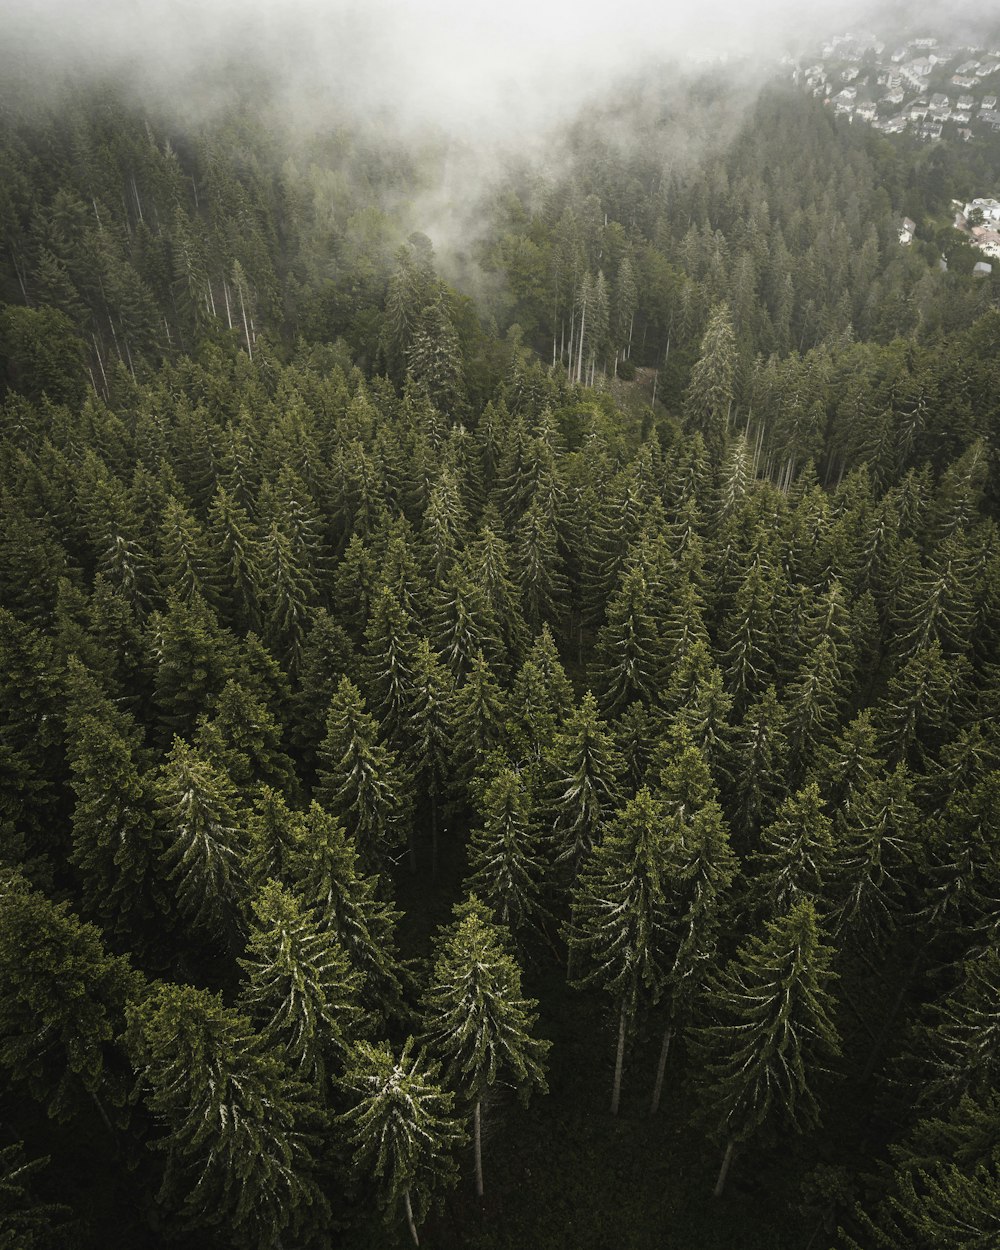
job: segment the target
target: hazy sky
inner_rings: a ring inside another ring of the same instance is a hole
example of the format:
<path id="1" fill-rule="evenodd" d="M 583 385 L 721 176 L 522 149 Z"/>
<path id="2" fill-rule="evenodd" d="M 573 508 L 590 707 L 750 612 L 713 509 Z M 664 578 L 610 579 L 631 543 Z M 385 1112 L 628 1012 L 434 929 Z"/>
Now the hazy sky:
<path id="1" fill-rule="evenodd" d="M 709 6 L 665 0 L 374 0 L 364 4 L 340 0 L 27 0 L 0 0 L 0 17 L 9 47 L 42 50 L 55 62 L 112 67 L 125 61 L 144 74 L 171 81 L 182 71 L 203 65 L 206 52 L 242 55 L 249 48 L 263 53 L 290 87 L 345 96 L 369 111 L 383 104 L 417 121 L 431 120 L 462 129 L 507 120 L 507 130 L 543 120 L 545 112 L 651 59 L 708 59 L 725 54 L 772 59 L 793 40 L 838 32 L 873 8 L 870 0 L 716 0 Z M 911 14 L 913 3 L 898 8 Z"/>

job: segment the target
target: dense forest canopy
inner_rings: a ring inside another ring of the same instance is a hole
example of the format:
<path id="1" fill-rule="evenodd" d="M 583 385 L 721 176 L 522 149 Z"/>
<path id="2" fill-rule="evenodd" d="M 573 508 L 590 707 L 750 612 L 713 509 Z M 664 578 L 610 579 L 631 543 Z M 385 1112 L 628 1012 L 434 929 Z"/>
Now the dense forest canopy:
<path id="1" fill-rule="evenodd" d="M 1000 194 L 1000 134 L 940 145 L 851 125 L 792 83 L 724 65 L 632 73 L 523 144 L 487 150 L 439 128 L 397 129 L 346 105 L 305 124 L 258 62 L 233 61 L 176 108 L 156 89 L 77 72 L 44 83 L 12 62 L 0 100 L 0 1247 L 371 1247 L 387 1245 L 985 1250 L 1000 1243 L 1000 532 L 1000 266 L 984 278 L 952 221 L 952 200 Z"/>

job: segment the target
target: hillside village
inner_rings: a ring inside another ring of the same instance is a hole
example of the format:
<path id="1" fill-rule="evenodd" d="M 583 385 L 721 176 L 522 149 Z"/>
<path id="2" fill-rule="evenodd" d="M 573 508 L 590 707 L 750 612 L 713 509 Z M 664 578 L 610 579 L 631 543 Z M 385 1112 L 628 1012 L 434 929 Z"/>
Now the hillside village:
<path id="1" fill-rule="evenodd" d="M 890 135 L 908 132 L 928 142 L 951 136 L 966 141 L 984 134 L 1000 133 L 1000 46 L 993 48 L 950 45 L 928 35 L 895 46 L 868 32 L 838 34 L 822 47 L 819 57 L 812 64 L 795 63 L 792 79 L 820 98 L 837 114 Z"/>

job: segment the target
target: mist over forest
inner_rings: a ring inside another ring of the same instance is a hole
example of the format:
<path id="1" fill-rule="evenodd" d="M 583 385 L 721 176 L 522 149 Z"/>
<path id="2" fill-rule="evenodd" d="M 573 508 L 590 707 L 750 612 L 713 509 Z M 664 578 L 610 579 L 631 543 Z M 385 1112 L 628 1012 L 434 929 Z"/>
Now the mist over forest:
<path id="1" fill-rule="evenodd" d="M 667 5 L 376 3 L 0 0 L 0 1204 L 0 1250 L 371 1250 L 412 1245 L 450 1250 L 996 1250 L 1000 1237 L 1000 19 L 964 6 L 724 0 L 709 12 Z"/>

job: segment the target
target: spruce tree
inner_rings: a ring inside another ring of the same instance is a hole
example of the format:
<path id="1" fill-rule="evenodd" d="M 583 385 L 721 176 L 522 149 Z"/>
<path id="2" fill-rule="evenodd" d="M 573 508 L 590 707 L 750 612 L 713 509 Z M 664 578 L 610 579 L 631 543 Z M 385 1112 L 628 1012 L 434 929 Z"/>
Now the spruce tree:
<path id="1" fill-rule="evenodd" d="M 504 767 L 485 785 L 478 803 L 481 822 L 471 833 L 468 852 L 470 875 L 467 882 L 468 890 L 488 904 L 497 920 L 519 938 L 539 912 L 539 896 L 543 867 L 539 852 L 539 837 L 533 818 L 533 800 L 525 773 Z"/>
<path id="2" fill-rule="evenodd" d="M 325 1118 L 309 1086 L 294 1077 L 275 1047 L 255 1033 L 246 1017 L 223 1004 L 219 996 L 192 986 L 159 983 L 129 1008 L 129 1044 L 147 1108 L 163 1130 L 152 1146 L 165 1154 L 166 1162 L 158 1199 L 174 1212 L 177 1227 L 191 1230 L 221 1227 L 246 1250 L 271 1250 L 285 1239 L 307 1246 L 325 1232 L 330 1209 L 320 1183 L 318 1157 Z"/>
<path id="3" fill-rule="evenodd" d="M 405 839 L 404 822 L 409 803 L 408 786 L 397 763 L 395 754 L 380 742 L 373 717 L 366 711 L 361 694 L 350 680 L 343 677 L 328 709 L 326 736 L 319 752 L 319 774 L 316 796 L 323 807 L 345 824 L 355 839 L 366 871 L 377 871 Z"/>
<path id="4" fill-rule="evenodd" d="M 357 846 L 339 821 L 313 802 L 303 820 L 296 824 L 289 856 L 289 878 L 297 895 L 311 910 L 323 930 L 335 936 L 359 979 L 359 996 L 363 1008 L 380 1025 L 407 1016 L 403 1000 L 404 966 L 398 957 L 395 930 L 401 914 L 379 896 L 379 878 L 362 873 Z"/>
<path id="5" fill-rule="evenodd" d="M 612 997 L 618 1013 L 618 1040 L 610 1114 L 618 1114 L 626 1040 L 639 1006 L 658 1001 L 666 982 L 665 951 L 665 876 L 669 870 L 663 814 L 644 787 L 609 824 L 601 842 L 581 866 L 572 896 L 572 911 L 566 933 L 577 986 L 596 985 Z"/>
<path id="6" fill-rule="evenodd" d="M 364 1174 L 370 1172 L 381 1188 L 380 1200 L 388 1224 L 395 1220 L 401 1203 L 414 1245 L 420 1246 L 417 1227 L 426 1214 L 438 1187 L 454 1184 L 458 1174 L 453 1155 L 467 1139 L 453 1108 L 455 1098 L 440 1083 L 440 1064 L 430 1062 L 416 1047 L 412 1038 L 408 1038 L 397 1060 L 387 1043 L 356 1042 L 349 1054 L 340 1084 L 354 1105 L 341 1117 L 354 1151 L 354 1164 Z"/>
<path id="7" fill-rule="evenodd" d="M 533 1087 L 547 1093 L 545 1063 L 550 1043 L 534 1036 L 537 1002 L 521 995 L 521 971 L 508 949 L 508 931 L 492 919 L 488 908 L 473 895 L 453 909 L 454 921 L 437 934 L 433 972 L 422 1002 L 424 1043 L 443 1061 L 447 1079 L 473 1107 L 473 1116 L 477 1195 L 483 1197 L 481 1130 L 483 1100 L 502 1079 L 513 1083 L 522 1101 L 527 1101 Z"/>
<path id="8" fill-rule="evenodd" d="M 724 1157 L 714 1194 L 721 1196 L 735 1147 L 750 1140 L 774 1116 L 795 1133 L 817 1124 L 821 1111 L 814 1086 L 840 1050 L 831 989 L 833 950 L 823 942 L 814 906 L 804 897 L 785 914 L 768 923 L 764 936 L 753 936 L 721 972 L 711 977 L 704 997 L 701 1020 L 689 1037 L 699 1068 L 703 1118 L 713 1138 L 726 1147 Z"/>
<path id="9" fill-rule="evenodd" d="M 363 1016 L 358 1004 L 361 976 L 352 967 L 334 931 L 323 927 L 286 888 L 270 880 L 251 902 L 254 919 L 251 925 L 246 958 L 238 960 L 247 977 L 241 992 L 241 1004 L 265 1039 L 280 1048 L 291 1070 L 322 1093 L 330 1064 L 357 1035 Z"/>

